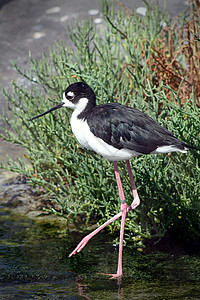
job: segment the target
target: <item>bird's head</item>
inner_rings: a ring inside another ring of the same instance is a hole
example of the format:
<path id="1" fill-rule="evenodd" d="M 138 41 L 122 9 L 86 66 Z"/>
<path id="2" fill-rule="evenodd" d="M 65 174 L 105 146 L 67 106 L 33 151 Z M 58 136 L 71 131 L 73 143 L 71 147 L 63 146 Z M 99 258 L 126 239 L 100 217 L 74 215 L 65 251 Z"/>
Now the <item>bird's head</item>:
<path id="1" fill-rule="evenodd" d="M 80 113 L 84 111 L 86 107 L 89 109 L 93 108 L 96 104 L 96 97 L 94 92 L 90 86 L 85 83 L 81 82 L 77 82 L 68 86 L 66 90 L 65 90 L 63 94 L 63 98 L 62 102 L 45 112 L 30 119 L 30 121 L 45 115 L 53 111 L 62 107 L 66 107 L 75 110 L 79 111 Z"/>

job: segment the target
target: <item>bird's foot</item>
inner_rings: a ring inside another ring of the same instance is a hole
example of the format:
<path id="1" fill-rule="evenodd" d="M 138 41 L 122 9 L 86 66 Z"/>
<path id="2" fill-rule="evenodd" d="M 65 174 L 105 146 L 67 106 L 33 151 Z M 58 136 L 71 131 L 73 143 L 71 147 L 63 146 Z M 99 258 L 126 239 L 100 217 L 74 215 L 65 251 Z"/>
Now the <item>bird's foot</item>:
<path id="1" fill-rule="evenodd" d="M 89 241 L 89 237 L 88 239 L 87 236 L 82 239 L 82 240 L 77 246 L 74 250 L 69 256 L 70 257 L 75 254 L 80 252 L 85 246 L 88 242 Z"/>
<path id="2" fill-rule="evenodd" d="M 109 279 L 121 278 L 122 277 L 122 273 L 118 273 L 118 272 L 115 274 L 111 274 L 107 273 L 109 274 L 105 273 L 100 273 L 98 274 L 108 276 L 111 278 Z"/>
<path id="3" fill-rule="evenodd" d="M 122 274 L 115 273 L 117 274 L 106 274 L 111 277 L 109 278 L 112 279 L 123 277 L 122 276 Z"/>

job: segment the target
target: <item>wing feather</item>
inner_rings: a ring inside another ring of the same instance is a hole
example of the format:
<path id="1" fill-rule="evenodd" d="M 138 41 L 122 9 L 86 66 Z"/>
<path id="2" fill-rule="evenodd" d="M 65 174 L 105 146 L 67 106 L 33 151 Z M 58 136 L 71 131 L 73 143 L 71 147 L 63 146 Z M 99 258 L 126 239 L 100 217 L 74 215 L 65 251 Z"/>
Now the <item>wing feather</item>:
<path id="1" fill-rule="evenodd" d="M 92 133 L 117 149 L 127 149 L 136 151 L 142 154 L 149 154 L 154 151 L 159 147 L 166 146 L 175 146 L 183 150 L 187 145 L 178 139 L 166 129 L 154 121 L 154 120 L 144 113 L 134 108 L 133 108 L 115 103 L 95 106 L 91 114 L 88 116 L 87 121 Z"/>

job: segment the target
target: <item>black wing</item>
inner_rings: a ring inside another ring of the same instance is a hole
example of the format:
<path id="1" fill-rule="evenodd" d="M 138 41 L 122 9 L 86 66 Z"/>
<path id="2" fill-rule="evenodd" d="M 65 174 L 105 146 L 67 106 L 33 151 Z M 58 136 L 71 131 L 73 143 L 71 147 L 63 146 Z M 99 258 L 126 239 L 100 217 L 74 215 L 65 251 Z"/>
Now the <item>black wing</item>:
<path id="1" fill-rule="evenodd" d="M 92 133 L 114 147 L 120 149 L 124 148 L 136 151 L 143 154 L 149 154 L 161 146 L 174 146 L 183 151 L 185 147 L 192 147 L 176 138 L 174 135 L 157 123 L 147 115 L 137 109 L 115 103 L 108 104 L 104 104 L 94 107 L 91 114 L 87 118 L 88 124 Z"/>

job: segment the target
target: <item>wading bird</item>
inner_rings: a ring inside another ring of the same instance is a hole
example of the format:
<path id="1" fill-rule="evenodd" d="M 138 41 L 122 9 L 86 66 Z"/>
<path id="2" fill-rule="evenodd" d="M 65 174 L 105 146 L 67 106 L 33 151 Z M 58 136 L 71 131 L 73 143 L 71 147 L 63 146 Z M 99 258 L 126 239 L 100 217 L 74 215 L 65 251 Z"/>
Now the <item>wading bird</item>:
<path id="1" fill-rule="evenodd" d="M 119 246 L 118 268 L 116 274 L 110 274 L 113 278 L 122 276 L 122 261 L 123 241 L 125 221 L 127 212 L 133 210 L 141 203 L 136 189 L 129 161 L 133 157 L 141 155 L 167 153 L 177 151 L 185 154 L 189 148 L 200 150 L 178 139 L 171 133 L 156 122 L 146 114 L 134 108 L 116 103 L 112 103 L 96 105 L 96 97 L 94 92 L 86 83 L 78 82 L 68 86 L 63 95 L 63 99 L 61 103 L 47 111 L 29 120 L 33 120 L 62 107 L 65 107 L 73 109 L 71 120 L 71 128 L 78 141 L 84 148 L 92 150 L 98 154 L 113 162 L 117 183 L 121 200 L 121 212 L 120 212 L 101 226 L 85 237 L 83 239 L 69 256 L 71 256 L 81 251 L 91 238 L 113 221 L 121 217 L 120 241 Z M 126 160 L 126 164 L 134 198 L 132 204 L 128 207 L 124 194 L 118 168 L 117 161 Z"/>

